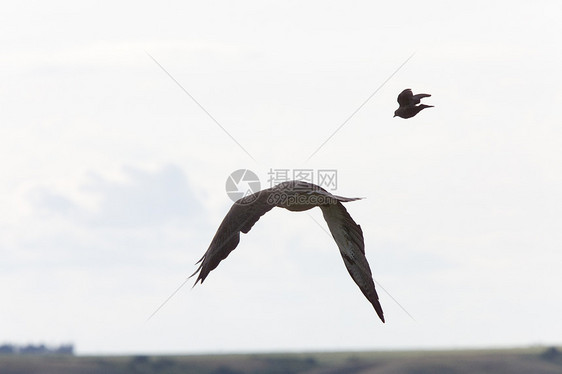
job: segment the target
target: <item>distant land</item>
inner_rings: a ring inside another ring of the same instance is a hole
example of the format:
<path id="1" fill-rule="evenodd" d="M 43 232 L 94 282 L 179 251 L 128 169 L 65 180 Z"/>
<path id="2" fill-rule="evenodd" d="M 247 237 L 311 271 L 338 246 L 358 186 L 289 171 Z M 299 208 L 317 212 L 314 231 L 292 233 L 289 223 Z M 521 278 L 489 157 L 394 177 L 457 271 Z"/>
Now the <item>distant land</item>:
<path id="1" fill-rule="evenodd" d="M 166 355 L 150 356 L 146 355 L 124 356 L 78 356 L 66 354 L 0 354 L 0 374 L 72 374 L 76 373 L 101 374 L 126 374 L 130 373 L 149 374 L 155 373 L 164 374 L 367 374 L 465 374 L 469 373 L 528 374 L 562 374 L 562 350 L 557 347 L 534 347 L 532 348 L 472 350 L 428 351 L 320 352 L 296 353 L 193 355 Z"/>
<path id="2" fill-rule="evenodd" d="M 0 355 L 9 355 L 13 354 L 20 355 L 45 355 L 49 354 L 62 355 L 74 355 L 74 348 L 73 344 L 65 344 L 58 346 L 48 346 L 44 344 L 33 344 L 21 345 L 5 343 L 0 345 Z"/>

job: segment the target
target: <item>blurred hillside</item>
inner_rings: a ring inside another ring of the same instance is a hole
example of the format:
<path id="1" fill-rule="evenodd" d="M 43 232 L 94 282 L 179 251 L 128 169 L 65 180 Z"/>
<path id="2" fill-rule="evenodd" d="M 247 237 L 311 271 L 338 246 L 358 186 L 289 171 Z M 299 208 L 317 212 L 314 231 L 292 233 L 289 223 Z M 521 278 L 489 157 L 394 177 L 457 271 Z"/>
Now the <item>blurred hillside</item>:
<path id="1" fill-rule="evenodd" d="M 22 355 L 6 354 L 0 355 L 0 373 L 5 374 L 68 374 L 72 373 L 101 374 L 126 374 L 131 373 L 150 374 L 154 373 L 171 374 L 314 374 L 408 374 L 412 373 L 423 374 L 508 373 L 512 374 L 525 373 L 547 374 L 562 373 L 562 354 L 557 347 L 544 348 L 497 350 L 368 352 L 295 353 L 289 354 L 242 354 L 220 355 L 154 356 L 99 356 L 83 357 L 68 355 Z"/>

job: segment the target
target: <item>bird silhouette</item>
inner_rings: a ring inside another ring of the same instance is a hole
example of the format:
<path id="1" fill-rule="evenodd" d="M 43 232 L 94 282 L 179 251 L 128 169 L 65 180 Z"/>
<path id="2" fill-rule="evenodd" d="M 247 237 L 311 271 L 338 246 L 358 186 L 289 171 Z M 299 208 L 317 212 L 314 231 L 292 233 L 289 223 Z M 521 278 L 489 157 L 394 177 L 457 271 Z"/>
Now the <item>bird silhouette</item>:
<path id="1" fill-rule="evenodd" d="M 385 321 L 382 308 L 379 302 L 370 267 L 365 255 L 363 234 L 360 226 L 356 224 L 345 208 L 342 203 L 362 199 L 360 198 L 349 198 L 333 195 L 319 186 L 302 181 L 289 181 L 244 197 L 235 202 L 223 220 L 204 255 L 197 263 L 199 267 L 191 276 L 198 274 L 194 287 L 199 281 L 201 285 L 210 272 L 237 247 L 240 240 L 240 232 L 247 234 L 259 218 L 274 207 L 281 207 L 295 212 L 308 210 L 316 207 L 320 207 L 329 229 L 339 249 L 345 265 L 351 277 L 372 305 L 381 320 Z"/>
<path id="2" fill-rule="evenodd" d="M 425 97 L 430 97 L 430 94 L 418 94 L 414 95 L 411 89 L 405 89 L 398 95 L 397 100 L 399 104 L 399 108 L 394 112 L 394 117 L 398 116 L 405 119 L 413 117 L 423 109 L 433 107 L 432 105 L 420 104 L 420 100 Z"/>

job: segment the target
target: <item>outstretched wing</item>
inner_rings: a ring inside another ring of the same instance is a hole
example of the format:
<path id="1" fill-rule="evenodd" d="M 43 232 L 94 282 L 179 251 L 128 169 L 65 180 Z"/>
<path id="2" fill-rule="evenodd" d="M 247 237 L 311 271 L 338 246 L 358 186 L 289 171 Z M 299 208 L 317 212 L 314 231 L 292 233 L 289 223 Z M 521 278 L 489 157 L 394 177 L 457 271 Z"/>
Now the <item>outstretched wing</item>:
<path id="1" fill-rule="evenodd" d="M 248 233 L 252 227 L 259 219 L 263 215 L 276 205 L 268 203 L 268 197 L 270 193 L 270 188 L 247 196 L 235 202 L 223 220 L 211 242 L 209 247 L 203 256 L 196 264 L 200 264 L 198 268 L 190 277 L 199 273 L 194 285 L 199 282 L 203 282 L 211 271 L 237 247 L 240 239 L 240 232 Z"/>
<path id="2" fill-rule="evenodd" d="M 413 94 L 411 89 L 405 89 L 398 95 L 397 100 L 399 104 L 399 106 L 408 106 L 412 105 L 413 98 Z"/>
<path id="3" fill-rule="evenodd" d="M 331 233 L 336 242 L 348 271 L 355 283 L 357 284 L 364 295 L 373 306 L 380 319 L 385 322 L 382 308 L 379 301 L 372 275 L 371 270 L 365 255 L 363 234 L 360 226 L 356 224 L 342 204 L 338 202 L 339 203 L 320 206 Z"/>
<path id="4" fill-rule="evenodd" d="M 432 95 L 428 94 L 415 94 L 417 95 L 413 95 L 412 102 L 413 100 L 413 104 L 419 104 L 421 99 L 425 97 L 429 97 Z"/>

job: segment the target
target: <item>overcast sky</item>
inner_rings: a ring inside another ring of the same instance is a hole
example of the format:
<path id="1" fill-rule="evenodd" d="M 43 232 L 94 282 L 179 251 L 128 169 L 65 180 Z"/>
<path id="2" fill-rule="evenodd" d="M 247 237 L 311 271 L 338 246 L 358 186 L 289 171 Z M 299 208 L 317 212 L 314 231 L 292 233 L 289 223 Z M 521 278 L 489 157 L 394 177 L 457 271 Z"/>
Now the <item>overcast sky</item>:
<path id="1" fill-rule="evenodd" d="M 562 224 L 562 37 L 562 2 L 554 1 L 447 2 L 443 1 L 355 2 L 313 1 L 174 2 L 149 5 L 136 2 L 5 2 L 0 16 L 0 343 L 75 343 L 79 354 L 438 348 L 561 344 Z M 192 273 L 232 202 L 224 191 L 228 174 L 239 169 L 252 169 L 266 188 L 269 169 L 337 169 L 339 195 L 367 198 L 345 206 L 364 231 L 366 250 L 388 323 L 382 324 L 345 269 L 335 242 L 314 221 L 326 227 L 319 209 L 301 214 L 275 208 L 259 221 L 231 255 L 199 287 L 184 286 L 149 322 L 146 318 Z M 435 106 L 408 120 L 393 118 L 397 95 L 405 88 L 433 95 L 423 101 Z M 320 145 L 394 72 L 394 76 L 319 150 Z M 150 56 L 190 93 L 218 124 L 177 85 Z"/>

